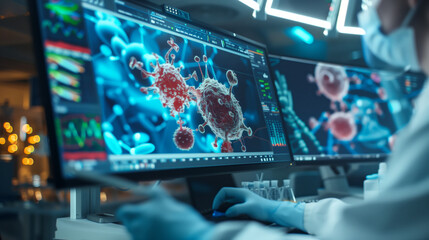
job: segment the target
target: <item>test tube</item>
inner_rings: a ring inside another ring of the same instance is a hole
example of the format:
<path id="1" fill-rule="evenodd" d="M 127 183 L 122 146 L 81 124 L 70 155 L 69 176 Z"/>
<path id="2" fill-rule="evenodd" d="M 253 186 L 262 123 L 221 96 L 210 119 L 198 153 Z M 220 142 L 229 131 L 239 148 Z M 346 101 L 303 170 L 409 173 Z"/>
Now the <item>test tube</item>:
<path id="1" fill-rule="evenodd" d="M 242 188 L 250 189 L 249 188 L 249 182 L 244 181 L 242 182 L 241 183 Z"/>
<path id="2" fill-rule="evenodd" d="M 272 200 L 278 201 L 281 200 L 282 196 L 283 195 L 280 195 L 281 188 L 278 187 L 278 181 L 276 180 L 271 180 L 271 185 L 269 193 L 269 199 Z"/>
<path id="3" fill-rule="evenodd" d="M 290 185 L 290 180 L 288 179 L 284 179 L 283 182 L 283 197 L 283 201 L 287 201 L 296 202 L 296 198 L 295 198 L 293 190 L 291 186 Z"/>
<path id="4" fill-rule="evenodd" d="M 260 195 L 260 182 L 258 181 L 254 181 L 253 184 L 254 186 L 252 191 L 258 195 Z"/>

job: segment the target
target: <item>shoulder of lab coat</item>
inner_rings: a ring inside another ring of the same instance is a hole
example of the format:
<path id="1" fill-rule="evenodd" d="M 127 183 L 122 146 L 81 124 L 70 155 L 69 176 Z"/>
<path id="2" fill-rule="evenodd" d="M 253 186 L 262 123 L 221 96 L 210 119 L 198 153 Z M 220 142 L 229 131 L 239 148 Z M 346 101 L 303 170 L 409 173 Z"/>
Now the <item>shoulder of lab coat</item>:
<path id="1" fill-rule="evenodd" d="M 417 101 L 414 115 L 408 126 L 401 131 L 395 144 L 394 150 L 388 162 L 388 168 L 384 179 L 383 186 L 378 196 L 359 204 L 347 205 L 336 199 L 329 199 L 306 205 L 304 216 L 304 226 L 308 232 L 316 235 L 322 239 L 338 240 L 367 239 L 387 239 L 391 240 L 402 239 L 429 239 L 429 184 L 429 85 L 427 83 Z"/>

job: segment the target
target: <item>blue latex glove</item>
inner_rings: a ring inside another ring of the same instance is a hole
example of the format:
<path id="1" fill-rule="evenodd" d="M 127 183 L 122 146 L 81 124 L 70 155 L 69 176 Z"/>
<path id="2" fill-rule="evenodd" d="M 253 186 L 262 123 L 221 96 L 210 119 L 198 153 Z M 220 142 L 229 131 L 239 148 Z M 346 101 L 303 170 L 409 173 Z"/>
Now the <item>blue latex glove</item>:
<path id="1" fill-rule="evenodd" d="M 208 239 L 213 228 L 213 224 L 209 223 L 198 214 L 194 209 L 187 205 L 177 202 L 166 194 L 159 194 L 152 199 L 144 203 L 135 205 L 127 205 L 120 208 L 116 214 L 117 218 L 122 221 L 134 240 L 181 240 Z"/>
<path id="2" fill-rule="evenodd" d="M 227 202 L 236 204 L 227 209 L 225 213 L 226 217 L 233 217 L 241 215 L 246 215 L 257 220 L 276 223 L 286 227 L 295 227 L 305 231 L 304 226 L 304 211 L 305 203 L 296 203 L 284 201 L 284 202 L 265 199 L 247 189 L 239 188 L 233 188 L 225 187 L 227 188 L 222 188 L 216 196 L 213 203 L 213 209 L 217 210 L 222 203 Z"/>

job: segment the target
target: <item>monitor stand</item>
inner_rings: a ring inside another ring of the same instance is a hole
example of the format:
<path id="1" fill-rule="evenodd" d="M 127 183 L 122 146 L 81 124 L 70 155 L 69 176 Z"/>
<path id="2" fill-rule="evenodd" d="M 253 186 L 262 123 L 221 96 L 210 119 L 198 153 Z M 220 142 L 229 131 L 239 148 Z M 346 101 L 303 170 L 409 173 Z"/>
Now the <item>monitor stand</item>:
<path id="1" fill-rule="evenodd" d="M 104 213 L 100 213 L 100 186 L 94 186 L 92 187 L 74 188 L 70 190 L 70 219 L 76 220 L 77 219 L 87 219 L 94 222 L 101 223 L 110 223 L 117 222 L 117 219 L 112 214 Z"/>
<path id="2" fill-rule="evenodd" d="M 186 179 L 189 191 L 191 202 L 195 209 L 204 215 L 206 213 L 212 209 L 212 203 L 214 198 L 219 191 L 224 187 L 236 187 L 236 185 L 232 174 L 223 174 L 219 175 L 215 175 L 195 177 L 190 177 Z"/>
<path id="3" fill-rule="evenodd" d="M 320 198 L 334 197 L 339 198 L 350 196 L 350 190 L 345 171 L 344 167 L 340 166 L 320 166 L 319 169 L 324 186 L 325 189 L 319 190 L 319 194 Z"/>
<path id="4" fill-rule="evenodd" d="M 75 188 L 70 190 L 70 217 L 62 218 L 57 218 L 56 225 L 55 239 L 63 239 L 74 240 L 87 239 L 114 240 L 116 239 L 131 240 L 131 237 L 123 225 L 115 224 L 116 220 L 113 215 L 99 213 L 100 209 L 100 187 L 85 187 L 81 188 Z"/>

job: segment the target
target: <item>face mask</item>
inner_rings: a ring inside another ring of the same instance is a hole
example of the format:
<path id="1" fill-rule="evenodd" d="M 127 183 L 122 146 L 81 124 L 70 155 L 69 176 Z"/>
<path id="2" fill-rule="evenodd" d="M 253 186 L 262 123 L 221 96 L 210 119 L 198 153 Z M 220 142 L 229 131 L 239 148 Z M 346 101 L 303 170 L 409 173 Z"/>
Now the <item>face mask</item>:
<path id="1" fill-rule="evenodd" d="M 416 49 L 414 30 L 408 26 L 408 23 L 412 17 L 414 10 L 411 11 L 405 19 L 401 27 L 388 35 L 383 34 L 381 31 L 381 23 L 375 7 L 371 7 L 366 11 L 361 12 L 358 16 L 359 23 L 366 33 L 363 37 L 364 44 L 370 52 L 384 62 L 396 68 L 409 69 L 415 71 L 420 71 L 421 69 L 419 65 Z"/>

